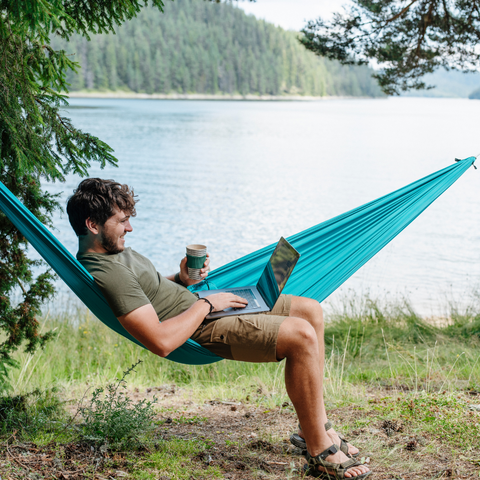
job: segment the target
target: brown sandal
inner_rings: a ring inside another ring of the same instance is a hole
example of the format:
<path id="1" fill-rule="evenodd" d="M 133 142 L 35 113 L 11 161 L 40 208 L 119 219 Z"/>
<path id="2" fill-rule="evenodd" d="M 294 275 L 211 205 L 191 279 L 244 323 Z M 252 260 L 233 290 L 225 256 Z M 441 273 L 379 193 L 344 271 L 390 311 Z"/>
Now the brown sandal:
<path id="1" fill-rule="evenodd" d="M 334 444 L 318 455 L 313 457 L 307 451 L 305 456 L 307 463 L 304 467 L 305 474 L 318 478 L 321 478 L 327 480 L 343 480 L 347 478 L 351 480 L 361 480 L 366 478 L 372 473 L 371 471 L 352 477 L 345 477 L 346 472 L 353 467 L 363 465 L 353 458 L 341 463 L 335 463 L 324 460 L 329 456 L 336 453 L 341 449 L 335 444 Z M 328 471 L 322 471 L 318 470 L 317 466 L 322 466 Z"/>
<path id="2" fill-rule="evenodd" d="M 307 446 L 304 438 L 303 438 L 297 433 L 295 433 L 290 436 L 290 441 L 293 445 L 302 450 L 302 456 L 307 452 Z M 348 446 L 347 441 L 342 435 L 336 432 L 340 439 L 340 444 L 339 449 L 346 455 L 351 458 L 355 458 L 359 456 L 359 451 L 355 454 L 348 454 Z M 333 424 L 329 421 L 325 425 L 325 430 L 327 431 L 333 428 Z M 299 429 L 301 429 L 301 425 L 299 423 Z"/>

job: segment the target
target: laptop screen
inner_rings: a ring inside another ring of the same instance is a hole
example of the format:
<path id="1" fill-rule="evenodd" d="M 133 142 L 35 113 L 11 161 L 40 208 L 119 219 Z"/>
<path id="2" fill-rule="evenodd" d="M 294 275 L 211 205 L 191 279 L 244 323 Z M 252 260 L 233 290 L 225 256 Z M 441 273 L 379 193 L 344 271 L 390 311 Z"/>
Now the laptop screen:
<path id="1" fill-rule="evenodd" d="M 268 307 L 272 309 L 283 289 L 300 256 L 298 252 L 282 237 L 276 247 L 259 280 L 257 284 L 257 288 L 265 301 Z"/>

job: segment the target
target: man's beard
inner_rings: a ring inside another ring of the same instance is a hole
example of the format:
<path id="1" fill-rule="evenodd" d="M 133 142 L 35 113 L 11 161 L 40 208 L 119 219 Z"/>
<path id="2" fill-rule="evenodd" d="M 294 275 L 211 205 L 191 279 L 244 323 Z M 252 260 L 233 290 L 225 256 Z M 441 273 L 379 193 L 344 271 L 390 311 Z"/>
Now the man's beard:
<path id="1" fill-rule="evenodd" d="M 118 236 L 116 239 L 114 238 L 106 232 L 104 231 L 101 235 L 100 242 L 102 247 L 110 254 L 115 254 L 120 253 L 125 249 L 119 249 L 118 246 Z"/>

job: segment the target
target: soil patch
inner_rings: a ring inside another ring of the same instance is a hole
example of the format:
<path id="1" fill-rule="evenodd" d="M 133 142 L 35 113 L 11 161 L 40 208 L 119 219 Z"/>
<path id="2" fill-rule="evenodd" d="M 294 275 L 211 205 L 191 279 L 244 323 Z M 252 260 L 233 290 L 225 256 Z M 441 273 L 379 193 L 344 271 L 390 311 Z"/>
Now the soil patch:
<path id="1" fill-rule="evenodd" d="M 131 393 L 135 399 L 158 397 L 159 414 L 153 443 L 146 450 L 131 452 L 115 452 L 81 443 L 38 445 L 17 442 L 14 435 L 0 447 L 0 475 L 2 480 L 25 479 L 35 480 L 46 479 L 78 480 L 89 479 L 147 479 L 164 480 L 180 478 L 195 479 L 226 478 L 234 480 L 255 479 L 284 479 L 301 478 L 302 467 L 305 462 L 300 451 L 288 443 L 298 421 L 290 403 L 270 409 L 258 405 L 213 399 L 201 404 L 189 401 L 174 388 L 168 389 L 164 386 Z M 371 392 L 367 409 L 352 405 L 331 409 L 328 416 L 361 451 L 362 456 L 375 474 L 369 478 L 383 480 L 414 480 L 440 478 L 472 479 L 480 476 L 480 457 L 473 444 L 460 453 L 421 424 L 414 424 L 406 418 L 385 418 L 385 411 L 393 410 L 395 405 L 408 400 L 409 392 L 397 391 L 394 398 L 386 397 L 391 391 L 377 390 Z M 180 445 L 196 445 L 193 449 L 182 452 L 182 461 L 174 468 L 169 468 L 176 454 L 171 452 Z M 472 411 L 465 415 L 478 425 L 479 414 Z"/>

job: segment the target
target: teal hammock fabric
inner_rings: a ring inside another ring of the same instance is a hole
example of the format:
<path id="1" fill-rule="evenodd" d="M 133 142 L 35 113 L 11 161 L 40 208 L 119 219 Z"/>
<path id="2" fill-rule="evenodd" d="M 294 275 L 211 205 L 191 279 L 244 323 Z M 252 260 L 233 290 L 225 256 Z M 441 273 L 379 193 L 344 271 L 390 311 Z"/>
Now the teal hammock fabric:
<path id="1" fill-rule="evenodd" d="M 283 292 L 308 297 L 322 301 L 395 237 L 448 188 L 474 163 L 476 157 L 469 157 L 396 191 L 292 236 L 287 239 L 300 253 L 301 257 Z M 76 259 L 33 214 L 27 210 L 9 190 L 0 181 L 0 209 L 97 318 L 118 333 L 140 345 L 118 322 L 92 277 Z M 255 284 L 276 245 L 272 244 L 215 270 L 210 273 L 208 280 L 194 286 L 191 291 L 210 288 L 221 288 Z M 212 363 L 222 359 L 189 339 L 185 344 L 174 351 L 167 358 L 175 362 L 195 365 Z"/>

